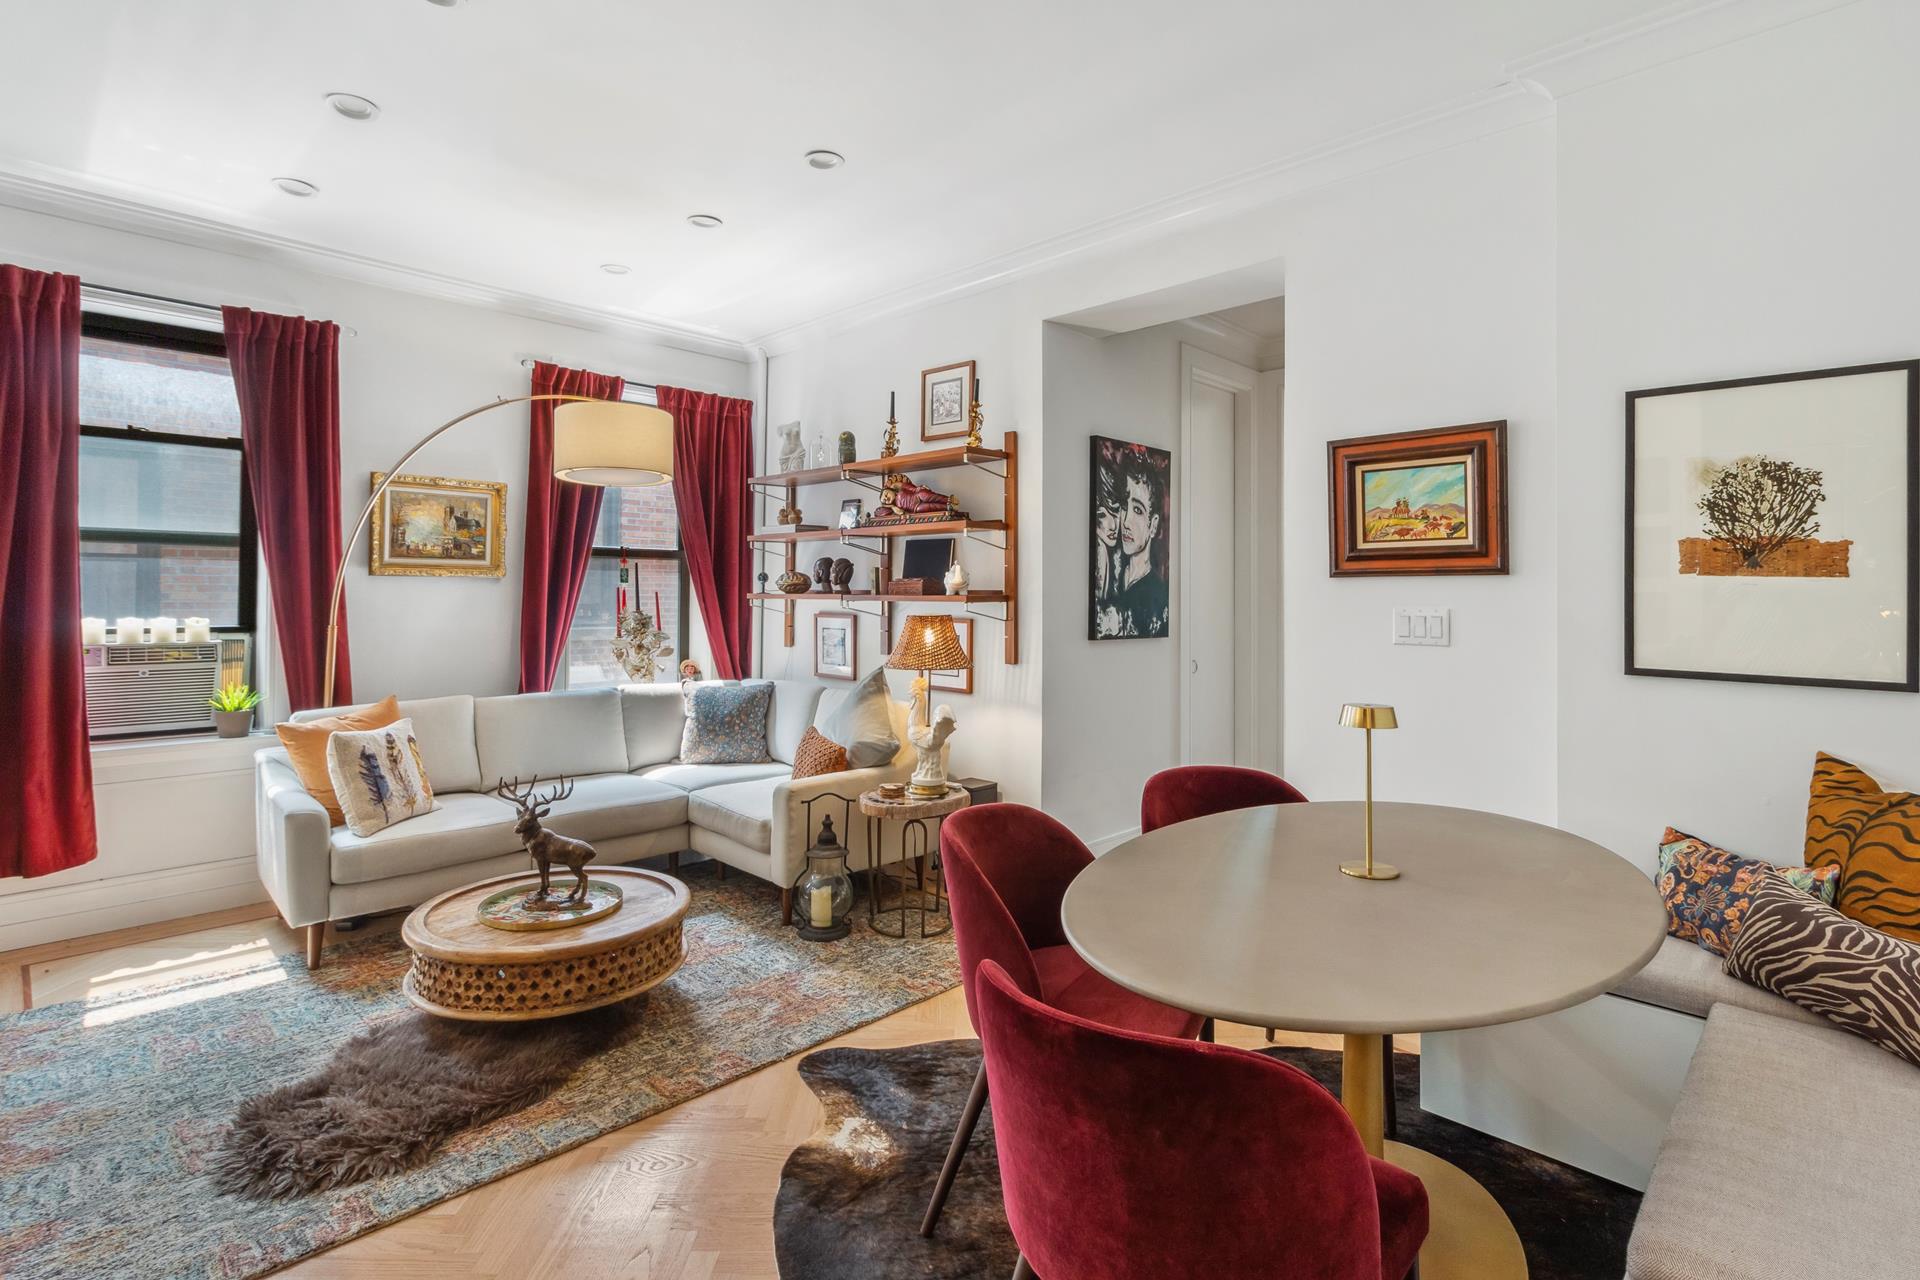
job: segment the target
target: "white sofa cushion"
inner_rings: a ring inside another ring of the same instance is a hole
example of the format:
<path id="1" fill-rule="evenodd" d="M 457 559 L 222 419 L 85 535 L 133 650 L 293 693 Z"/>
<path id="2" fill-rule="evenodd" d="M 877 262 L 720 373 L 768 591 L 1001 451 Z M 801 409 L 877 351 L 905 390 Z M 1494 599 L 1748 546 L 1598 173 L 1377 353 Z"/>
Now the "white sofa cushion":
<path id="1" fill-rule="evenodd" d="M 896 757 L 907 741 L 898 731 L 899 719 L 895 714 L 884 667 L 878 667 L 851 687 L 826 691 L 819 700 L 813 724 L 828 738 L 847 750 L 851 769 L 882 766 Z"/>
<path id="2" fill-rule="evenodd" d="M 791 768 L 800 742 L 808 728 L 814 726 L 816 712 L 825 690 L 823 686 L 803 681 L 776 680 L 768 718 L 767 735 L 769 753 L 773 760 L 784 763 Z"/>
<path id="3" fill-rule="evenodd" d="M 474 700 L 475 730 L 482 787 L 493 787 L 500 779 L 569 776 L 625 772 L 629 769 L 619 690 L 611 689 L 488 697 Z"/>
<path id="4" fill-rule="evenodd" d="M 782 776 L 708 787 L 692 792 L 688 798 L 688 820 L 694 825 L 724 836 L 738 844 L 760 852 L 770 851 L 775 788 L 786 778 Z"/>
<path id="5" fill-rule="evenodd" d="M 481 790 L 482 781 L 480 765 L 475 745 L 475 699 L 470 695 L 459 695 L 398 701 L 400 716 L 412 719 L 425 767 L 436 794 Z M 289 718 L 299 724 L 371 705 L 362 703 L 359 707 L 341 707 L 300 711 Z"/>
<path id="6" fill-rule="evenodd" d="M 1821 1017 L 1775 995 L 1724 973 L 1724 960 L 1689 941 L 1667 937 L 1646 967 L 1614 988 L 1611 994 L 1704 1018 L 1715 1004 L 1726 1004 L 1798 1022 L 1827 1025 Z"/>
<path id="7" fill-rule="evenodd" d="M 515 813 L 510 805 L 490 795 L 472 792 L 441 796 L 436 810 L 361 837 L 343 827 L 334 829 L 331 840 L 332 883 L 339 884 L 364 883 L 508 854 L 523 847 L 513 828 Z"/>
<path id="8" fill-rule="evenodd" d="M 629 770 L 676 760 L 678 756 L 685 724 L 684 693 L 678 684 L 620 685 L 621 709 Z"/>
<path id="9" fill-rule="evenodd" d="M 717 785 L 767 778 L 788 778 L 792 772 L 790 766 L 780 762 L 736 764 L 695 765 L 673 761 L 649 766 L 637 771 L 637 776 L 689 791 L 694 791 Z"/>
<path id="10" fill-rule="evenodd" d="M 558 833 L 591 842 L 650 832 L 684 824 L 688 813 L 687 793 L 676 787 L 623 772 L 572 778 L 573 792 L 565 799 L 552 804 L 542 826 Z"/>

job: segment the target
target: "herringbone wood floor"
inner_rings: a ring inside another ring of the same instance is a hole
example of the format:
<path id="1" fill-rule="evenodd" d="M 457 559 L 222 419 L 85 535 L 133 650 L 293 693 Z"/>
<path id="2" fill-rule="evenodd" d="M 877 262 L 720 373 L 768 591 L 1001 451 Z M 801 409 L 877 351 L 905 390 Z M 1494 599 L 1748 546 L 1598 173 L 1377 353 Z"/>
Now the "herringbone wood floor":
<path id="1" fill-rule="evenodd" d="M 431 1278 L 618 1280 L 775 1280 L 771 1209 L 785 1157 L 820 1123 L 820 1108 L 789 1060 L 304 1261 L 282 1273 L 312 1280 L 333 1277 Z M 0 955 L 0 1013 L 217 967 L 248 951 L 298 954 L 302 943 L 264 908 L 250 908 Z M 961 993 L 955 989 L 829 1043 L 881 1047 L 972 1035 Z M 1221 1041 L 1254 1047 L 1265 1042 L 1258 1029 L 1229 1025 L 1220 1029 Z M 1338 1037 L 1281 1035 L 1282 1043 L 1338 1048 Z M 376 929 L 397 928 L 398 916 L 371 924 Z"/>

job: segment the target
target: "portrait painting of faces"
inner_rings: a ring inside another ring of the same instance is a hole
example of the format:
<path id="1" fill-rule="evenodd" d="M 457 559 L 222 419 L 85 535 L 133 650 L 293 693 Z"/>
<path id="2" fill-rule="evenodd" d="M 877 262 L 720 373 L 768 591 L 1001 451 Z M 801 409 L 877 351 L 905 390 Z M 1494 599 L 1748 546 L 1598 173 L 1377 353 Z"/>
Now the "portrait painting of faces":
<path id="1" fill-rule="evenodd" d="M 1171 557 L 1171 453 L 1163 449 L 1097 436 L 1091 438 L 1091 537 L 1089 597 L 1089 639 L 1165 638 L 1169 633 Z"/>

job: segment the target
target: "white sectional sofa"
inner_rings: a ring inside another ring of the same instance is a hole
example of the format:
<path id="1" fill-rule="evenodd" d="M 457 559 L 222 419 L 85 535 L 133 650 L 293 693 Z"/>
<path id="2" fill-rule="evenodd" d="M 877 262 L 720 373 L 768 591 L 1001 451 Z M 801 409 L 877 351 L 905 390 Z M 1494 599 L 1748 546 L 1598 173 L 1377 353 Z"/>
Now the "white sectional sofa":
<path id="1" fill-rule="evenodd" d="M 553 807 L 548 828 L 595 844 L 602 865 L 692 850 L 781 887 L 783 914 L 791 915 L 791 889 L 815 833 L 807 829 L 807 800 L 833 793 L 847 796 L 909 775 L 914 754 L 906 742 L 907 707 L 894 702 L 890 709 L 901 749 L 887 765 L 798 780 L 791 778 L 793 756 L 808 726 L 825 724 L 848 691 L 797 681 L 773 681 L 766 763 L 697 765 L 678 762 L 685 720 L 682 692 L 677 685 L 636 685 L 604 690 L 488 697 L 454 696 L 400 701 L 401 714 L 411 718 L 437 802 L 435 810 L 362 838 L 331 824 L 323 806 L 306 791 L 281 748 L 256 753 L 257 858 L 263 883 L 288 925 L 307 929 L 307 961 L 317 965 L 326 923 L 415 905 L 446 889 L 530 866 L 514 827 L 514 809 L 488 791 L 502 778 L 574 779 L 573 794 Z M 855 870 L 866 867 L 866 823 L 843 823 L 841 805 L 815 804 L 812 821 L 831 814 Z M 299 713 L 294 720 L 309 720 L 349 709 L 337 708 Z"/>

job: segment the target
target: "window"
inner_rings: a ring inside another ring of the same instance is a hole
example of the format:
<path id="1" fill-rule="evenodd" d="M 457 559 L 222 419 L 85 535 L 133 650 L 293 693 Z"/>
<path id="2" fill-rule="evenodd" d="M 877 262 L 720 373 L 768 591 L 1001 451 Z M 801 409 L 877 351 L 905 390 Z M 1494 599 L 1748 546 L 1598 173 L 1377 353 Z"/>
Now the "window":
<path id="1" fill-rule="evenodd" d="M 604 491 L 593 553 L 569 632 L 567 660 L 568 687 L 576 688 L 624 683 L 629 679 L 612 656 L 620 560 L 624 554 L 630 564 L 629 605 L 652 611 L 656 593 L 661 607 L 655 623 L 673 637 L 674 655 L 656 675 L 656 682 L 678 681 L 677 666 L 688 654 L 687 574 L 681 551 L 677 513 L 670 483 L 642 488 L 611 488 Z M 630 402 L 654 404 L 653 389 L 630 385 L 624 398 Z"/>
<path id="2" fill-rule="evenodd" d="M 207 617 L 221 631 L 250 631 L 253 627 L 257 556 L 254 520 L 242 458 L 239 409 L 222 335 L 91 314 L 84 320 L 80 362 L 80 510 L 83 613 L 111 620 L 121 616 Z"/>

